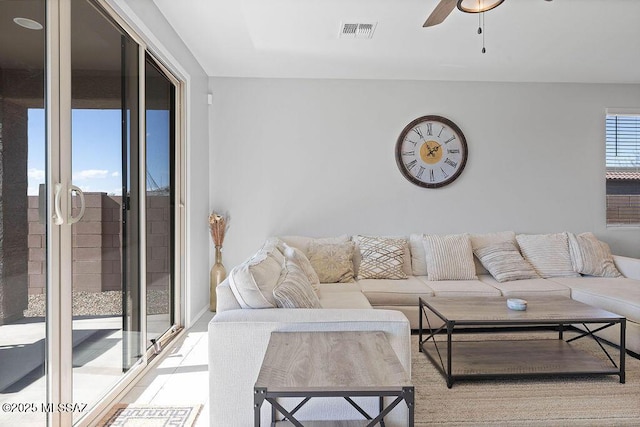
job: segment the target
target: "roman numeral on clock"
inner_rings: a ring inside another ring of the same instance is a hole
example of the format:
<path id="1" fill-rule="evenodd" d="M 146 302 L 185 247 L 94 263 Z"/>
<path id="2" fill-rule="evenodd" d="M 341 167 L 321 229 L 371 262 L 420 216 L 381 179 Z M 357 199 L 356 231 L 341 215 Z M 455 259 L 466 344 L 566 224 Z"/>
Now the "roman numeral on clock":
<path id="1" fill-rule="evenodd" d="M 445 179 L 446 178 L 449 176 L 446 172 L 445 172 L 443 168 L 440 168 Z"/>
<path id="2" fill-rule="evenodd" d="M 449 154 L 458 154 L 460 153 L 460 149 L 448 149 L 447 152 Z"/>
<path id="3" fill-rule="evenodd" d="M 414 167 L 416 166 L 417 162 L 417 160 L 414 160 L 406 164 L 407 169 L 410 170 Z"/>
<path id="4" fill-rule="evenodd" d="M 424 136 L 420 127 L 416 127 L 412 130 L 417 134 L 418 134 L 420 138 L 424 140 Z"/>
<path id="5" fill-rule="evenodd" d="M 426 124 L 427 128 L 427 135 L 431 136 L 432 134 L 432 123 L 428 123 Z"/>
<path id="6" fill-rule="evenodd" d="M 415 156 L 415 150 L 413 151 L 403 151 L 402 154 L 404 156 Z"/>
<path id="7" fill-rule="evenodd" d="M 432 182 L 436 181 L 435 180 L 434 170 L 432 168 L 430 171 L 430 181 Z"/>
<path id="8" fill-rule="evenodd" d="M 447 140 L 443 142 L 446 144 L 447 144 L 452 141 L 456 139 L 456 136 L 455 135 L 453 136 Z"/>
<path id="9" fill-rule="evenodd" d="M 457 165 L 457 163 L 448 158 L 443 162 L 453 167 L 454 169 Z"/>
<path id="10" fill-rule="evenodd" d="M 418 173 L 416 175 L 417 178 L 421 179 L 422 176 L 425 170 L 425 168 L 424 166 L 420 166 Z"/>

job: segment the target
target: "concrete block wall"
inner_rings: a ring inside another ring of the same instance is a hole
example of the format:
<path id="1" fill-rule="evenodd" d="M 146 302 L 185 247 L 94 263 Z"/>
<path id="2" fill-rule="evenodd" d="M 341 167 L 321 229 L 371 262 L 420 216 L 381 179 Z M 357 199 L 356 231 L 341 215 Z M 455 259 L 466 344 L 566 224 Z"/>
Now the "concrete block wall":
<path id="1" fill-rule="evenodd" d="M 105 193 L 85 193 L 85 213 L 82 219 L 72 227 L 73 249 L 73 278 L 74 290 L 93 292 L 120 290 L 122 286 L 122 255 L 121 208 L 122 198 L 118 196 L 110 196 Z M 147 198 L 147 279 L 149 288 L 166 288 L 170 282 L 169 253 L 170 213 L 169 196 L 152 196 Z M 29 256 L 28 264 L 29 294 L 42 294 L 45 289 L 46 248 L 45 227 L 39 221 L 38 196 L 30 196 L 28 203 L 29 234 L 28 238 Z"/>
<path id="2" fill-rule="evenodd" d="M 640 224 L 640 195 L 607 195 L 607 220 L 609 224 Z"/>

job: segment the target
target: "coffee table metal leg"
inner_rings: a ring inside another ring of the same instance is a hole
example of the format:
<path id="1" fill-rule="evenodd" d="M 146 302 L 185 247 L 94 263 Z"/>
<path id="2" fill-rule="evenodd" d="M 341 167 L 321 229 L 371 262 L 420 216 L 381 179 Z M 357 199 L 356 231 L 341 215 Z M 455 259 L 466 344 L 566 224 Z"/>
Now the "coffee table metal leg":
<path id="1" fill-rule="evenodd" d="M 619 365 L 620 371 L 620 383 L 625 383 L 625 366 L 626 344 L 626 319 L 622 319 L 620 323 L 620 333 L 621 331 L 620 340 L 620 361 Z"/>
<path id="2" fill-rule="evenodd" d="M 453 384 L 452 371 L 452 337 L 454 326 L 454 322 L 448 321 L 447 324 L 447 387 L 451 389 Z"/>
<path id="3" fill-rule="evenodd" d="M 260 410 L 266 396 L 266 389 L 255 387 L 254 390 L 254 427 L 260 427 L 261 423 L 260 416 Z"/>

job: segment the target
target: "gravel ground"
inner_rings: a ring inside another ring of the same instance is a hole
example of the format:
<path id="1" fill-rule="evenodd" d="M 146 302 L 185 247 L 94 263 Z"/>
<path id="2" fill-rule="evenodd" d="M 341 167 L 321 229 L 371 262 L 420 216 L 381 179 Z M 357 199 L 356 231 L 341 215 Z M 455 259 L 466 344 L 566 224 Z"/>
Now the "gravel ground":
<path id="1" fill-rule="evenodd" d="M 88 292 L 78 291 L 73 293 L 73 316 L 89 316 L 122 315 L 122 291 Z M 169 292 L 165 290 L 148 290 L 147 308 L 148 314 L 161 314 L 168 313 L 169 297 Z M 45 317 L 46 298 L 45 294 L 29 295 L 28 309 L 23 312 L 25 317 Z"/>

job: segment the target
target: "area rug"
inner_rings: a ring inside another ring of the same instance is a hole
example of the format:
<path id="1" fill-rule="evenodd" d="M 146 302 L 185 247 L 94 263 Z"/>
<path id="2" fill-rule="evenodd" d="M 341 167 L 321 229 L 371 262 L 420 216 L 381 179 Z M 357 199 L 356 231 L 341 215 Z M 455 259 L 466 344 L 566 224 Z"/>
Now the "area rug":
<path id="1" fill-rule="evenodd" d="M 611 376 L 595 377 L 562 377 L 543 379 L 512 379 L 465 381 L 454 382 L 452 389 L 448 389 L 444 378 L 425 356 L 417 351 L 418 338 L 415 334 L 412 338 L 412 379 L 416 392 L 415 415 L 416 427 L 437 426 L 630 426 L 640 426 L 640 360 L 626 356 L 626 384 L 620 384 L 618 377 Z M 588 340 L 578 340 L 572 344 L 598 355 L 600 349 Z M 465 339 L 499 338 L 493 335 L 467 335 Z M 515 334 L 519 338 L 533 338 L 532 334 Z M 617 349 L 612 348 L 614 360 L 617 360 Z M 546 336 L 551 338 L 548 331 Z"/>
<path id="2" fill-rule="evenodd" d="M 122 404 L 116 404 L 98 426 L 103 427 L 158 427 L 162 426 L 181 427 L 189 427 L 193 426 L 201 408 L 201 405 L 187 406 L 162 406 Z"/>

